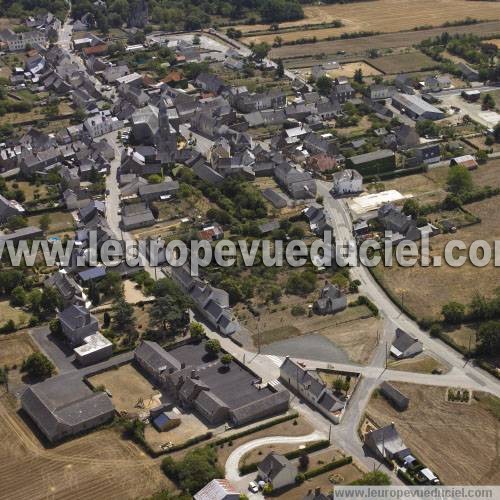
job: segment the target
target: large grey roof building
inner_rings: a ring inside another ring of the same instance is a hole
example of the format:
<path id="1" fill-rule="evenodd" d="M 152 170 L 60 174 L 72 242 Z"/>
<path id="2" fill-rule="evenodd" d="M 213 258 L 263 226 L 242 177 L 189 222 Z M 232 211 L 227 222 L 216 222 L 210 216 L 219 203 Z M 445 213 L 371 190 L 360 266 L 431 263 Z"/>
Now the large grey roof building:
<path id="1" fill-rule="evenodd" d="M 28 387 L 21 397 L 22 408 L 31 418 L 47 439 L 51 442 L 56 442 L 66 437 L 77 434 L 103 424 L 114 417 L 114 408 L 108 396 L 102 392 L 94 392 L 79 378 L 58 376 Z"/>

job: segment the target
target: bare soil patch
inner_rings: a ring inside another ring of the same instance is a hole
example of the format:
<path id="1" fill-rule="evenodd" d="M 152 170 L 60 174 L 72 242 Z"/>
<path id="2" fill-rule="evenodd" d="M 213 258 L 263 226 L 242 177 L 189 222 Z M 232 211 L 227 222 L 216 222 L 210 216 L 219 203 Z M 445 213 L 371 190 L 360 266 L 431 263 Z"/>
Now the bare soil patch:
<path id="1" fill-rule="evenodd" d="M 425 387 L 403 383 L 393 384 L 411 399 L 409 409 L 403 412 L 398 412 L 382 397 L 373 397 L 366 410 L 379 426 L 394 422 L 406 445 L 429 467 L 439 475 L 444 484 L 498 484 L 500 480 L 500 465 L 498 451 L 500 443 L 499 434 L 499 419 L 493 414 L 498 405 L 498 399 L 476 393 L 480 400 L 473 399 L 470 405 L 459 405 L 445 401 L 447 387 Z"/>

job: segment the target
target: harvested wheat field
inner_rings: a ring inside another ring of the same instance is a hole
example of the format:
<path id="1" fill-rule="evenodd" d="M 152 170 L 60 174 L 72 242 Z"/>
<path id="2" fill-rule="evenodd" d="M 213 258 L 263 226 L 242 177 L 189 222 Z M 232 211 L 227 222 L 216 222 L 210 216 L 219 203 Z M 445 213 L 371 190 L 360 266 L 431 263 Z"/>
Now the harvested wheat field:
<path id="1" fill-rule="evenodd" d="M 500 400 L 484 394 L 474 394 L 471 404 L 445 402 L 446 388 L 428 386 L 424 387 L 405 383 L 394 383 L 395 386 L 411 399 L 409 409 L 403 412 L 398 412 L 381 396 L 373 396 L 367 408 L 367 413 L 380 427 L 394 422 L 399 433 L 405 443 L 419 459 L 439 475 L 444 484 L 500 484 L 500 464 L 498 452 L 500 444 Z"/>
<path id="2" fill-rule="evenodd" d="M 320 40 L 330 36 L 339 36 L 343 33 L 351 33 L 363 31 L 379 32 L 384 33 L 410 30 L 416 27 L 427 26 L 438 27 L 447 22 L 454 22 L 461 21 L 468 17 L 480 20 L 489 20 L 500 19 L 500 3 L 492 2 L 473 2 L 466 0 L 421 0 L 417 2 L 410 0 L 375 0 L 377 1 L 355 2 L 343 4 L 316 5 L 304 6 L 305 19 L 297 21 L 281 23 L 279 28 L 297 27 L 297 31 L 279 33 L 283 40 L 288 41 L 315 36 Z M 338 28 L 300 29 L 302 25 L 329 23 L 339 19 L 344 25 Z M 245 42 L 253 42 L 265 41 L 272 43 L 277 33 L 250 35 L 245 38 Z M 243 32 L 262 31 L 269 29 L 269 24 L 235 26 Z"/>
<path id="3" fill-rule="evenodd" d="M 15 411 L 13 397 L 4 393 L 0 397 L 0 440 L 2 444 L 2 452 L 0 456 L 0 498 L 12 500 L 61 499 L 94 499 L 98 498 L 115 499 L 145 498 L 155 492 L 172 486 L 162 473 L 158 463 L 146 456 L 132 442 L 122 440 L 117 430 L 111 428 L 97 431 L 62 444 L 52 449 L 44 448 L 27 424 Z"/>
<path id="4" fill-rule="evenodd" d="M 285 45 L 271 49 L 270 56 L 275 59 L 279 58 L 284 59 L 336 54 L 340 51 L 345 51 L 351 55 L 355 54 L 359 55 L 367 53 L 370 49 L 388 49 L 412 47 L 429 38 L 439 36 L 444 31 L 443 27 L 414 31 L 400 31 L 370 36 L 329 41 L 323 40 L 316 43 L 297 45 Z M 447 27 L 446 31 L 451 34 L 472 34 L 483 37 L 496 36 L 500 29 L 500 21 L 493 21 L 463 26 Z M 312 37 L 315 31 L 308 31 L 308 37 Z M 469 2 L 473 3 L 487 3 L 485 2 Z M 244 38 L 245 43 L 250 38 Z"/>
<path id="5" fill-rule="evenodd" d="M 466 304 L 470 302 L 476 292 L 492 297 L 500 281 L 500 269 L 491 262 L 486 267 L 476 267 L 467 261 L 462 267 L 454 268 L 444 264 L 440 267 L 422 267 L 418 265 L 410 267 L 401 267 L 396 264 L 391 267 L 385 267 L 380 265 L 373 269 L 383 286 L 399 301 L 403 294 L 404 305 L 419 318 L 430 317 L 439 318 L 442 306 L 451 301 L 456 301 Z M 496 196 L 489 199 L 467 205 L 466 208 L 473 214 L 481 218 L 482 222 L 461 228 L 454 234 L 440 234 L 430 240 L 430 257 L 441 256 L 444 263 L 444 248 L 449 241 L 458 239 L 464 242 L 468 249 L 475 240 L 485 240 L 492 245 L 494 241 L 500 239 L 500 228 L 498 224 L 498 212 L 500 205 L 500 197 Z M 429 219 L 434 223 L 436 217 L 431 214 Z"/>

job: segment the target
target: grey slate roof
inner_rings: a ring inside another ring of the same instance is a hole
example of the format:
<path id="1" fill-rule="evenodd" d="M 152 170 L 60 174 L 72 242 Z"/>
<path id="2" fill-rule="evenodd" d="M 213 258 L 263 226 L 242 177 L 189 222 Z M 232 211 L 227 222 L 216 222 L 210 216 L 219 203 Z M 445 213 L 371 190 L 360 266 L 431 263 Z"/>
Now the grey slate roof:
<path id="1" fill-rule="evenodd" d="M 110 417 L 114 414 L 114 409 L 109 397 L 102 392 L 93 392 L 81 379 L 58 376 L 28 387 L 21 398 L 23 408 L 35 422 L 38 427 L 50 441 L 57 441 L 62 437 L 78 431 L 82 426 L 96 419 Z"/>

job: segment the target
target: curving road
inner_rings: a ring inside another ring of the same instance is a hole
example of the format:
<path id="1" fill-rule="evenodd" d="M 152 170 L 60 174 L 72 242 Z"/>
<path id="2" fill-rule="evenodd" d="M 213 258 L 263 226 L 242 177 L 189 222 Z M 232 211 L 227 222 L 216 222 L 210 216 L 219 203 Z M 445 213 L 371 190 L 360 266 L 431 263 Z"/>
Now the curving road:
<path id="1" fill-rule="evenodd" d="M 247 489 L 249 481 L 255 478 L 255 472 L 244 476 L 240 476 L 238 469 L 239 464 L 243 456 L 250 451 L 263 445 L 276 444 L 295 444 L 300 445 L 308 442 L 321 440 L 326 438 L 325 434 L 315 431 L 307 435 L 301 436 L 275 436 L 260 438 L 246 443 L 234 450 L 228 458 L 225 465 L 225 477 L 240 489 L 241 492 Z M 250 498 L 262 498 L 261 494 L 253 494 L 247 493 Z"/>

